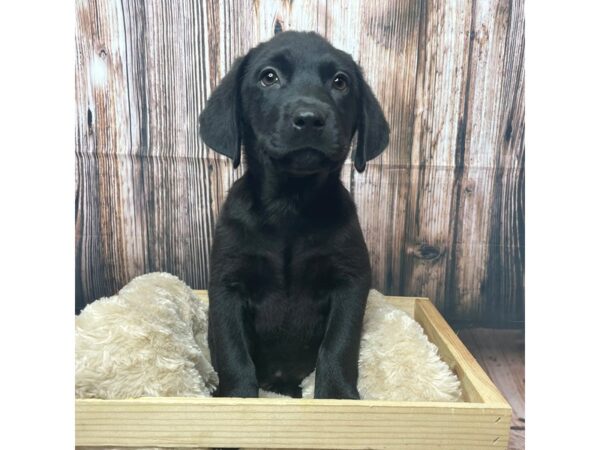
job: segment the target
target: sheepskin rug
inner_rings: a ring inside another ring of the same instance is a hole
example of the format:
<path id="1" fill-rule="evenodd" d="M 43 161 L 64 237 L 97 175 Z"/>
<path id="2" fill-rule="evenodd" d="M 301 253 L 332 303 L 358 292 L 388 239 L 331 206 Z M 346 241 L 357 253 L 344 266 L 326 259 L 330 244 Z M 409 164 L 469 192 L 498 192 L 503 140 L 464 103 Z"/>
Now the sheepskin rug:
<path id="1" fill-rule="evenodd" d="M 126 398 L 146 396 L 209 396 L 218 384 L 217 374 L 211 366 L 207 338 L 207 305 L 199 300 L 189 287 L 175 276 L 165 273 L 151 273 L 135 278 L 114 296 L 97 300 L 87 306 L 75 319 L 75 360 L 76 378 L 75 393 L 77 398 Z"/>
<path id="2" fill-rule="evenodd" d="M 135 278 L 116 295 L 98 300 L 88 305 L 75 319 L 76 380 L 75 393 L 77 398 L 127 398 L 147 396 L 210 396 L 218 383 L 218 378 L 210 363 L 210 356 L 207 341 L 207 298 L 201 298 L 175 276 L 165 273 L 152 273 Z M 358 389 L 362 399 L 413 401 L 461 401 L 460 383 L 456 376 L 440 358 L 436 346 L 429 342 L 420 325 L 400 309 L 387 302 L 381 293 L 371 289 L 367 302 L 360 350 Z M 314 372 L 302 382 L 303 397 L 312 399 L 314 390 Z M 260 391 L 260 397 L 283 397 L 275 393 Z M 106 446 L 103 450 L 116 449 Z M 85 450 L 89 447 L 76 447 Z"/>
<path id="3" fill-rule="evenodd" d="M 440 359 L 437 347 L 429 341 L 421 326 L 405 312 L 386 301 L 384 296 L 376 290 L 371 290 L 368 297 L 364 320 L 359 359 L 359 369 L 358 390 L 362 399 L 410 401 L 459 401 L 461 396 L 460 381 L 445 362 Z M 314 372 L 302 381 L 303 398 L 312 398 L 314 393 Z"/>

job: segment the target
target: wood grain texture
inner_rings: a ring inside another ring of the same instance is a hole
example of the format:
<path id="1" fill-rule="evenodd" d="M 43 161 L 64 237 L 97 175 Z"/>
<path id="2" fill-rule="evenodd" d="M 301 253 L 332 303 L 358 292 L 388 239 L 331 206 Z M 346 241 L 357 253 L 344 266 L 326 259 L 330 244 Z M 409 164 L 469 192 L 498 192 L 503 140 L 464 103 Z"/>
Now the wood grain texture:
<path id="1" fill-rule="evenodd" d="M 134 276 L 159 269 L 174 273 L 195 288 L 207 288 L 209 254 L 216 219 L 230 186 L 244 169 L 233 170 L 229 161 L 206 148 L 197 134 L 198 116 L 210 94 L 236 58 L 282 29 L 315 30 L 359 61 L 388 118 L 392 129 L 389 149 L 358 175 L 348 160 L 341 177 L 355 199 L 372 261 L 374 286 L 385 293 L 431 297 L 449 321 L 522 327 L 524 315 L 524 85 L 523 72 L 524 24 L 522 0 L 396 1 L 286 0 L 183 0 L 176 2 L 153 0 L 77 0 L 76 47 L 76 274 L 77 310 L 100 296 L 113 294 Z"/>
<path id="2" fill-rule="evenodd" d="M 213 398 L 147 398 L 131 400 L 76 400 L 76 445 L 81 446 L 106 446 L 218 447 L 332 449 L 426 449 L 439 448 L 460 450 L 473 449 L 501 449 L 507 447 L 510 413 L 501 408 L 479 404 L 457 403 L 409 403 L 377 401 Z"/>

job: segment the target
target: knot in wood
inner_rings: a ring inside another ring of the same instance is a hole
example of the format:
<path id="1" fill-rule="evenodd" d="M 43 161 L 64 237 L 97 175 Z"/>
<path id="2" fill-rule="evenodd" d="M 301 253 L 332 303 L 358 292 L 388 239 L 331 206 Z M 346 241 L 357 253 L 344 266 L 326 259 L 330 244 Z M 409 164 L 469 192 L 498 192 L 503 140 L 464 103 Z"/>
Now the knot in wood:
<path id="1" fill-rule="evenodd" d="M 417 258 L 430 261 L 437 260 L 442 254 L 441 249 L 426 243 L 419 243 L 414 252 L 414 254 Z"/>

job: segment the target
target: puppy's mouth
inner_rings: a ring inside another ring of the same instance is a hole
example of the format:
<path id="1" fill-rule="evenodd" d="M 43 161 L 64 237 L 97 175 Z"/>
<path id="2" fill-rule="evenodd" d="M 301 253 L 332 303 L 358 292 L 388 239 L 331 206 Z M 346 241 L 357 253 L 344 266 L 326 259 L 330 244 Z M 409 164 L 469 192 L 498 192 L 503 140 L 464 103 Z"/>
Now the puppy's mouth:
<path id="1" fill-rule="evenodd" d="M 281 170 L 293 176 L 302 176 L 311 175 L 320 172 L 331 170 L 335 163 L 330 159 L 321 151 L 315 148 L 309 147 L 304 147 L 284 154 L 280 156 L 269 155 L 275 166 Z"/>

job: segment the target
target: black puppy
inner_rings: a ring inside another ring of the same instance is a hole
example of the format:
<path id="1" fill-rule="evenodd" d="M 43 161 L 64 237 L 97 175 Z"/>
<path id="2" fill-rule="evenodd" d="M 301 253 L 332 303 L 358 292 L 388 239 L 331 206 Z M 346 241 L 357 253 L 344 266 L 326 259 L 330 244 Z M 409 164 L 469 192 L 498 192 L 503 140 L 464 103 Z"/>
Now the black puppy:
<path id="1" fill-rule="evenodd" d="M 366 300 L 371 282 L 370 262 L 353 201 L 339 179 L 354 133 L 359 132 L 354 163 L 359 172 L 364 171 L 367 161 L 379 155 L 388 144 L 389 128 L 380 106 L 351 56 L 335 48 L 316 33 L 284 32 L 254 48 L 244 57 L 238 59 L 212 95 L 200 117 L 200 133 L 207 145 L 239 165 L 242 142 L 245 149 L 246 173 L 232 186 L 219 218 L 212 249 L 209 289 L 209 340 L 212 362 L 220 378 L 217 395 L 232 397 L 257 397 L 259 387 L 295 397 L 301 397 L 300 381 L 316 368 L 315 398 L 359 398 L 357 387 L 359 342 Z"/>

